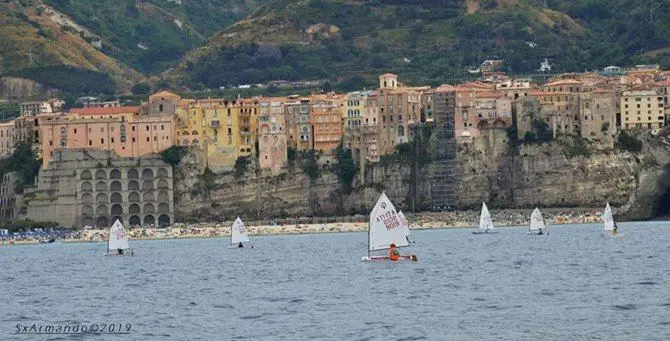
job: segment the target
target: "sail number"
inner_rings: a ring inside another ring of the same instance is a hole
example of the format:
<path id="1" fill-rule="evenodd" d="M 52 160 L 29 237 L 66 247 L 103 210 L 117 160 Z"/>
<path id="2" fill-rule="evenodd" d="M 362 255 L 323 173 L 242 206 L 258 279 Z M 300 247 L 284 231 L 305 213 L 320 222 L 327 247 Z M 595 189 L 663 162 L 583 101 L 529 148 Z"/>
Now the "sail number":
<path id="1" fill-rule="evenodd" d="M 390 211 L 382 214 L 376 218 L 377 222 L 383 222 L 384 226 L 388 230 L 402 226 L 395 211 Z"/>

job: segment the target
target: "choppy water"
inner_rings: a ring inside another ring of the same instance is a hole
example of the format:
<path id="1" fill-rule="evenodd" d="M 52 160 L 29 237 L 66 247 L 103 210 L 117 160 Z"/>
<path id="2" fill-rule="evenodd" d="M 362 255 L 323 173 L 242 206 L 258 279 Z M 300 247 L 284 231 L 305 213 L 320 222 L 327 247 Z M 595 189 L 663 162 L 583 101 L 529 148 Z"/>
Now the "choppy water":
<path id="1" fill-rule="evenodd" d="M 497 235 L 474 235 L 468 230 L 413 231 L 417 246 L 401 250 L 419 255 L 419 263 L 361 263 L 367 239 L 364 233 L 258 237 L 252 239 L 256 249 L 227 249 L 227 239 L 155 241 L 131 241 L 136 257 L 103 257 L 105 244 L 71 244 L 0 247 L 0 291 L 0 340 L 322 340 L 670 340 L 670 229 L 667 222 L 621 223 L 622 238 L 604 238 L 598 225 L 576 225 L 551 228 L 549 236 L 527 236 L 523 228 L 501 229 Z M 16 324 L 54 323 L 132 323 L 130 335 L 14 335 Z"/>

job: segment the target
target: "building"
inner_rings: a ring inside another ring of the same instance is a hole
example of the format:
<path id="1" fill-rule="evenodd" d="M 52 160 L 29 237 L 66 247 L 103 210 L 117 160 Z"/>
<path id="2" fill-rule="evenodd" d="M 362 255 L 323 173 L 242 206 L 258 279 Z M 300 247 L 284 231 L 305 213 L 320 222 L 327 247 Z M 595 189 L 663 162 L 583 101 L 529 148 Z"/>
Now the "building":
<path id="1" fill-rule="evenodd" d="M 289 97 L 288 101 L 284 104 L 285 115 L 288 138 L 287 142 L 288 146 L 299 151 L 310 150 L 314 148 L 311 117 L 311 98 L 300 98 L 296 96 L 294 97 Z"/>
<path id="2" fill-rule="evenodd" d="M 182 107 L 174 103 L 175 98 L 169 101 L 164 97 L 153 97 L 154 101 L 150 101 L 150 112 L 159 113 L 161 117 L 175 110 L 176 114 L 175 143 L 184 146 L 190 146 L 200 151 L 201 165 L 215 171 L 232 169 L 239 157 L 255 155 L 255 148 L 256 132 L 254 124 L 258 109 L 252 101 L 216 99 L 207 99 L 191 101 Z"/>
<path id="3" fill-rule="evenodd" d="M 15 188 L 19 181 L 19 176 L 15 173 L 6 173 L 0 179 L 0 221 L 4 221 L 4 222 L 13 220 L 19 213 L 20 207 L 23 203 L 21 194 L 15 194 Z"/>
<path id="4" fill-rule="evenodd" d="M 54 154 L 49 168 L 42 168 L 38 175 L 36 188 L 26 190 L 26 197 L 33 198 L 28 201 L 27 218 L 37 221 L 55 221 L 65 226 L 80 228 L 88 225 L 107 229 L 117 218 L 126 226 L 167 226 L 174 222 L 173 185 L 172 167 L 155 154 L 132 158 L 121 158 L 112 151 L 77 149 L 58 149 Z"/>
<path id="5" fill-rule="evenodd" d="M 322 154 L 322 159 L 328 161 L 335 156 L 334 152 L 342 141 L 342 114 L 338 105 L 330 100 L 314 100 L 311 105 L 311 118 L 314 135 L 314 149 Z"/>
<path id="6" fill-rule="evenodd" d="M 287 162 L 287 148 L 283 102 L 283 99 L 274 99 L 268 98 L 259 100 L 258 128 L 259 130 L 258 136 L 259 140 L 259 161 L 261 169 L 270 169 L 276 172 L 280 170 Z"/>
<path id="7" fill-rule="evenodd" d="M 607 142 L 613 144 L 613 138 L 616 133 L 616 113 L 617 99 L 614 91 L 599 89 L 592 92 L 583 93 L 579 94 L 579 115 L 580 121 L 579 125 L 580 129 L 579 133 L 581 137 L 593 140 L 598 140 Z"/>
<path id="8" fill-rule="evenodd" d="M 175 115 L 178 106 L 181 101 L 181 97 L 173 93 L 166 91 L 161 91 L 150 96 L 147 105 L 147 110 L 149 114 L 154 115 L 159 115 L 163 114 L 168 115 Z"/>
<path id="9" fill-rule="evenodd" d="M 664 104 L 665 100 L 663 94 L 653 88 L 652 90 L 642 90 L 624 91 L 621 96 L 620 100 L 621 112 L 621 129 L 626 130 L 631 130 L 637 128 L 649 129 L 654 134 L 661 130 L 665 125 L 665 113 Z"/>
<path id="10" fill-rule="evenodd" d="M 87 96 L 85 97 L 79 97 L 75 102 L 80 104 L 85 108 L 110 107 L 120 107 L 122 103 L 118 100 L 103 101 L 98 97 Z"/>
<path id="11" fill-rule="evenodd" d="M 395 146 L 399 144 L 409 142 L 410 138 L 409 126 L 420 122 L 421 118 L 421 96 L 424 91 L 430 90 L 430 87 L 406 87 L 397 81 L 397 76 L 390 74 L 384 74 L 379 77 L 378 103 L 379 111 L 379 115 L 381 119 L 378 140 L 378 146 L 381 155 L 390 154 L 395 150 Z"/>
<path id="12" fill-rule="evenodd" d="M 71 110 L 70 114 L 54 116 L 54 115 L 39 116 L 40 141 L 44 168 L 49 167 L 49 163 L 56 150 L 73 149 L 109 150 L 122 157 L 137 157 L 147 154 L 158 153 L 173 145 L 173 115 L 139 115 L 140 107 L 110 107 L 108 108 L 87 108 Z"/>
<path id="13" fill-rule="evenodd" d="M 22 116 L 33 116 L 41 114 L 46 114 L 57 113 L 61 112 L 65 102 L 59 99 L 54 98 L 47 101 L 25 102 L 20 103 L 20 112 Z"/>
<path id="14" fill-rule="evenodd" d="M 8 157 L 12 154 L 14 146 L 17 141 L 16 139 L 15 120 L 9 120 L 7 121 L 0 121 L 0 158 Z"/>

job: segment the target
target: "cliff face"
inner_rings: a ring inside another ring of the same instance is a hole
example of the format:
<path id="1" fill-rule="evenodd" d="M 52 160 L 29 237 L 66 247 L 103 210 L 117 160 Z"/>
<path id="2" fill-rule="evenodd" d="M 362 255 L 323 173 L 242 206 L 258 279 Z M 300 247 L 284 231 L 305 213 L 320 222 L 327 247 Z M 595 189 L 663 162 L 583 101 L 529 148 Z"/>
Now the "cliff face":
<path id="1" fill-rule="evenodd" d="M 550 144 L 533 144 L 520 146 L 518 153 L 508 150 L 505 133 L 490 135 L 473 143 L 459 146 L 457 172 L 457 208 L 476 208 L 485 200 L 493 208 L 529 208 L 534 206 L 601 207 L 608 201 L 616 206 L 625 204 L 638 187 L 639 159 L 629 153 L 610 150 L 593 151 L 588 155 L 576 156 L 569 140 Z M 331 171 L 324 170 L 319 178 L 311 180 L 298 169 L 287 169 L 278 175 L 252 169 L 236 179 L 233 173 L 200 175 L 193 156 L 189 156 L 175 172 L 176 219 L 184 221 L 231 219 L 238 215 L 254 219 L 258 218 L 355 214 L 368 214 L 382 189 L 402 210 L 409 210 L 414 200 L 418 208 L 425 210 L 430 209 L 430 166 L 419 170 L 417 179 L 412 179 L 411 164 L 375 164 L 366 168 L 363 176 L 358 177 L 354 190 L 348 195 L 343 194 L 337 178 Z"/>

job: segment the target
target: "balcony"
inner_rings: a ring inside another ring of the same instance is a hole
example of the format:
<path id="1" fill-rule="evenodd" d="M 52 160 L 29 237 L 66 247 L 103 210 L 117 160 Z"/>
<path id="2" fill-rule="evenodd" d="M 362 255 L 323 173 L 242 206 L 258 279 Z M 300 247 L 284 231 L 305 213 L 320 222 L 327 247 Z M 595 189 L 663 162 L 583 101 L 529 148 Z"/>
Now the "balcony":
<path id="1" fill-rule="evenodd" d="M 211 124 L 210 124 L 212 128 L 219 128 L 220 126 L 220 121 L 218 120 L 211 120 Z"/>

